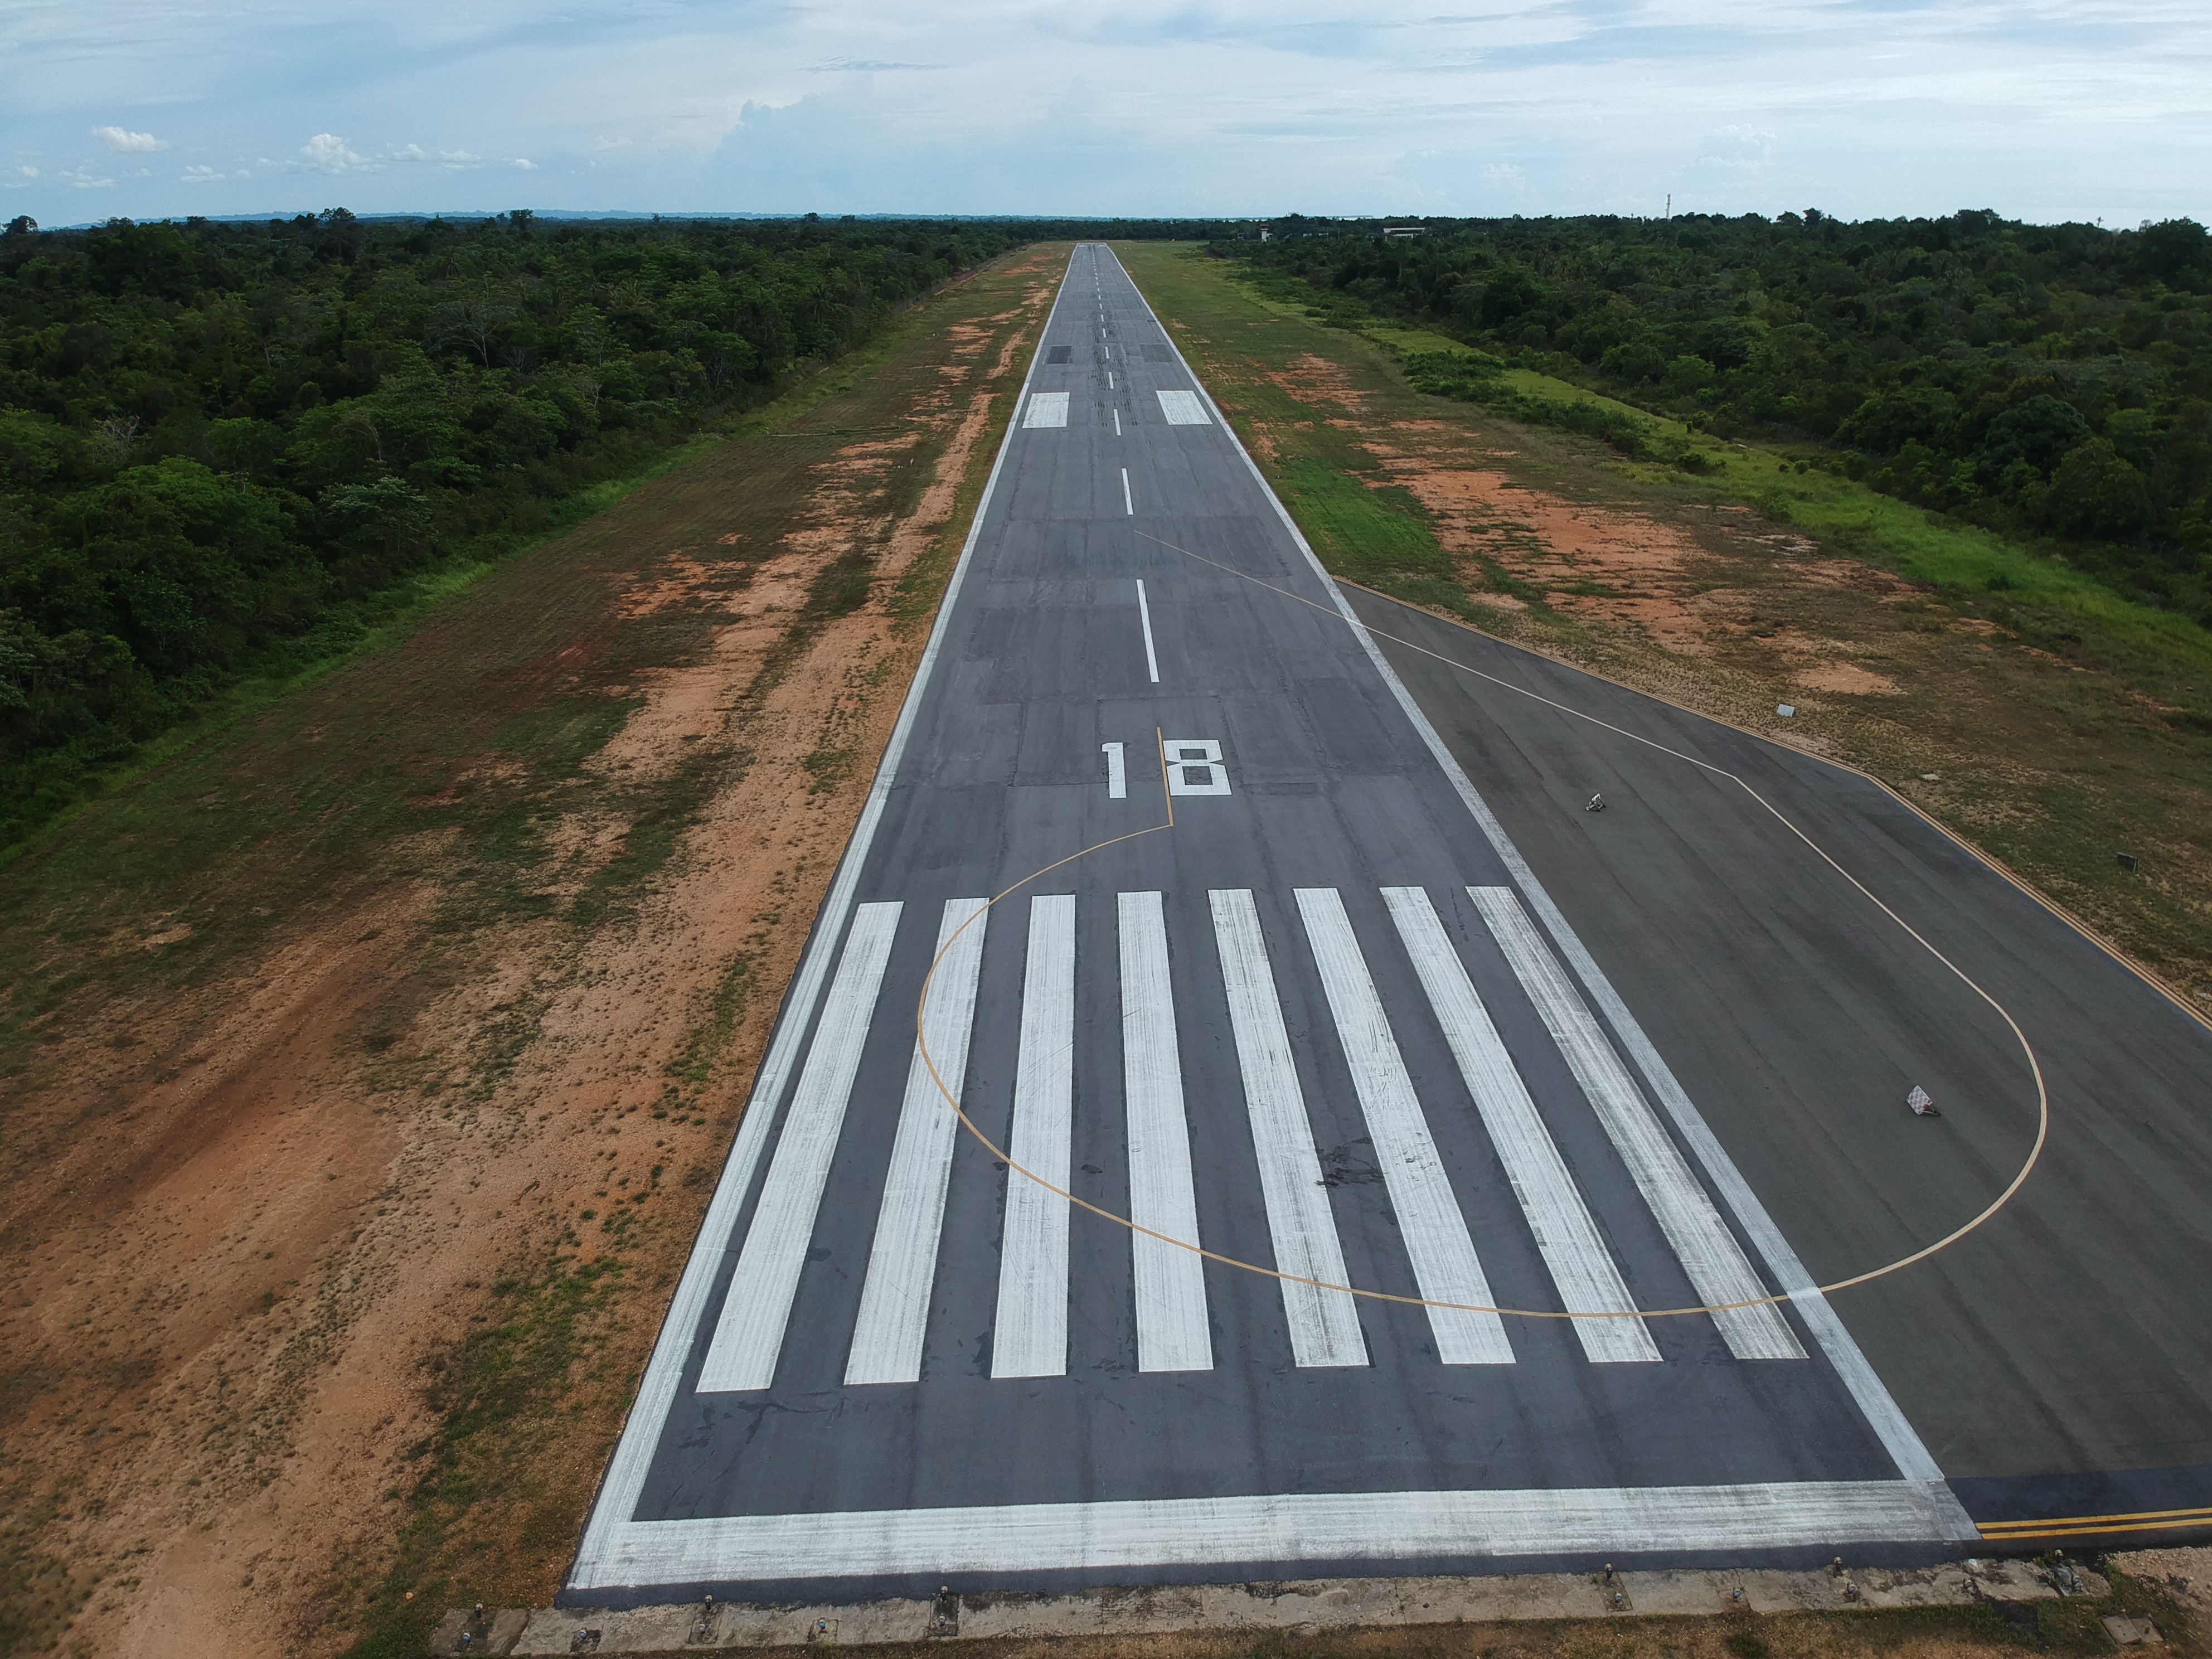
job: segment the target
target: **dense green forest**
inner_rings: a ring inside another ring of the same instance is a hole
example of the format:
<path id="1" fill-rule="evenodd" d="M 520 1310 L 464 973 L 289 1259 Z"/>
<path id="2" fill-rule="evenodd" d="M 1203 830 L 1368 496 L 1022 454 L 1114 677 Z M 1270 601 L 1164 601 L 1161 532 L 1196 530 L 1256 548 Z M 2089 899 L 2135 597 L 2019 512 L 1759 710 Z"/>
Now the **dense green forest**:
<path id="1" fill-rule="evenodd" d="M 368 221 L 336 210 L 263 223 L 127 222 L 54 233 L 20 218 L 0 238 L 0 846 L 18 841 L 243 675 L 283 676 L 343 653 L 439 561 L 495 556 L 559 523 L 562 501 L 639 469 L 708 423 L 774 397 L 803 371 L 858 346 L 896 310 L 966 268 L 1042 237 L 1192 234 L 1192 225 L 785 220 L 546 222 L 520 212 L 488 221 Z"/>
<path id="2" fill-rule="evenodd" d="M 1419 238 L 1385 238 L 1379 225 L 1277 220 L 1271 240 L 1217 240 L 1215 252 L 1243 260 L 1261 285 L 1351 322 L 1365 314 L 1414 321 L 1486 349 L 1468 366 L 1421 363 L 1434 389 L 1480 400 L 1513 401 L 1484 362 L 1534 367 L 1731 438 L 1757 434 L 1803 445 L 1807 457 L 1907 500 L 2026 541 L 2126 594 L 2212 626 L 2212 245 L 2203 227 L 2184 218 L 2118 233 L 2088 225 L 2029 226 L 1974 210 L 1941 219 L 1847 223 L 1813 212 L 1732 218 L 1428 221 Z M 1586 424 L 1602 428 L 1601 410 L 1583 406 Z"/>

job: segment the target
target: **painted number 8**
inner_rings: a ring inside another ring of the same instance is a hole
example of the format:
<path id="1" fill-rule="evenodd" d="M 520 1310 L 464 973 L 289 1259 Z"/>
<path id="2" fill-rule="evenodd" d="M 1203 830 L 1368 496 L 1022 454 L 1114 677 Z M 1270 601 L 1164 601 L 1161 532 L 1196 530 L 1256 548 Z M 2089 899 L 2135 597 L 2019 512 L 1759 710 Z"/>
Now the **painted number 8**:
<path id="1" fill-rule="evenodd" d="M 1219 743 L 1214 740 L 1165 739 L 1164 756 L 1170 794 L 1176 796 L 1225 796 L 1231 793 Z"/>

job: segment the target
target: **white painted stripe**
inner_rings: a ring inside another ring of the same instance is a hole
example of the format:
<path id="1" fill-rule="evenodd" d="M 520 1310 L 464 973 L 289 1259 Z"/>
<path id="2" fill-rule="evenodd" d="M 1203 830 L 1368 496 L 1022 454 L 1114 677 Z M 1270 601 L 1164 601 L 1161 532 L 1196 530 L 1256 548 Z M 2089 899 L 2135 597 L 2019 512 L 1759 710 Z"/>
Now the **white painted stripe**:
<path id="1" fill-rule="evenodd" d="M 1701 1303 L 1722 1304 L 1761 1298 L 1766 1291 L 1701 1185 L 1664 1129 L 1583 1001 L 1510 889 L 1469 887 L 1468 892 L 1680 1261 Z M 1712 1316 L 1732 1353 L 1740 1358 L 1804 1358 L 1804 1351 L 1776 1308 L 1768 1305 L 1733 1310 Z"/>
<path id="2" fill-rule="evenodd" d="M 1125 503 L 1125 513 L 1133 515 L 1133 506 L 1127 469 L 1124 468 L 1121 470 L 1121 481 Z"/>
<path id="3" fill-rule="evenodd" d="M 1633 1313 L 1636 1305 L 1571 1176 L 1424 889 L 1383 888 L 1383 897 L 1566 1310 L 1577 1313 Z M 1572 1322 L 1586 1357 L 1594 1363 L 1657 1362 L 1662 1358 L 1642 1321 L 1626 1317 Z"/>
<path id="4" fill-rule="evenodd" d="M 1112 371 L 1109 371 L 1109 391 L 1115 390 L 1115 377 Z"/>
<path id="5" fill-rule="evenodd" d="M 1210 424 L 1211 421 L 1203 404 L 1195 393 L 1188 390 L 1159 390 L 1157 394 L 1164 415 L 1169 424 L 1182 425 Z"/>
<path id="6" fill-rule="evenodd" d="M 1149 677 L 1152 682 L 1157 684 L 1160 679 L 1150 619 L 1148 602 L 1144 581 L 1140 579 L 1135 582 Z"/>
<path id="7" fill-rule="evenodd" d="M 1295 892 L 1325 992 L 1422 1298 L 1462 1307 L 1426 1309 L 1440 1360 L 1446 1364 L 1511 1364 L 1514 1357 L 1498 1315 L 1462 1310 L 1495 1304 L 1468 1230 L 1340 899 L 1334 889 L 1298 889 Z"/>
<path id="8" fill-rule="evenodd" d="M 944 905 L 921 1035 L 912 1058 L 845 1376 L 848 1385 L 916 1382 L 920 1377 L 928 1312 L 958 1120 L 938 1084 L 958 1100 L 963 1091 L 988 909 L 988 899 L 951 899 Z"/>
<path id="9" fill-rule="evenodd" d="M 1009 1155 L 1013 1162 L 1065 1190 L 1070 1167 L 1074 994 L 1075 899 L 1072 895 L 1044 895 L 1031 899 Z M 1008 1170 L 992 1364 L 994 1378 L 1064 1376 L 1066 1366 L 1069 1209 L 1066 1201 L 1030 1178 Z"/>
<path id="10" fill-rule="evenodd" d="M 1188 1566 L 1249 1563 L 1556 1555 L 1618 1556 L 1633 1552 L 1730 1552 L 1957 1540 L 1948 1517 L 1956 1503 L 1939 1483 L 1814 1481 L 1705 1486 L 1324 1493 L 757 1516 L 635 1523 L 625 1528 L 619 1552 L 579 1571 L 571 1586 L 581 1589 L 734 1581 Z"/>
<path id="11" fill-rule="evenodd" d="M 1101 744 L 1107 763 L 1109 799 L 1121 799 L 1127 798 L 1126 744 L 1120 742 L 1109 742 Z"/>
<path id="12" fill-rule="evenodd" d="M 1157 891 L 1118 894 L 1118 921 L 1127 1138 L 1132 1221 L 1166 1237 L 1132 1234 L 1139 1370 L 1146 1372 L 1206 1370 L 1212 1368 L 1203 1260 L 1166 1239 L 1196 1246 L 1200 1241 L 1162 897 Z"/>
<path id="13" fill-rule="evenodd" d="M 1301 1279 L 1346 1285 L 1349 1279 L 1255 907 L 1249 890 L 1226 890 L 1209 893 L 1215 935 L 1277 1271 Z M 1301 1367 L 1364 1366 L 1370 1361 L 1352 1295 L 1286 1280 L 1278 1280 L 1295 1363 Z"/>
<path id="14" fill-rule="evenodd" d="M 696 1387 L 702 1393 L 767 1389 L 773 1381 L 793 1303 L 902 906 L 896 902 L 860 905 L 794 1093 Z"/>
<path id="15" fill-rule="evenodd" d="M 1045 392 L 1030 394 L 1024 422 L 1024 428 L 1063 428 L 1067 425 L 1070 394 L 1065 392 Z"/>
<path id="16" fill-rule="evenodd" d="M 1117 407 L 1111 411 L 1113 420 L 1115 434 L 1117 439 L 1123 435 Z M 1111 378 L 1109 374 L 1109 391 Z"/>
<path id="17" fill-rule="evenodd" d="M 580 1574 L 617 1547 L 636 1508 L 727 1248 L 772 1127 L 774 1108 L 798 1061 L 808 1018 L 821 994 L 855 890 L 902 764 L 1012 447 L 1001 441 L 931 628 L 930 634 L 848 847 L 818 914 L 816 927 L 790 985 L 732 1148 L 657 1335 L 647 1367 L 580 1540 L 574 1571 Z M 1038 365 L 1033 355 L 1018 397 L 1024 400 Z M 1047 331 L 1066 295 L 1065 282 L 1047 319 Z"/>
<path id="18" fill-rule="evenodd" d="M 1971 1541 L 1978 1536 L 1969 1517 L 1943 1486 L 1940 1467 L 1783 1234 L 1613 986 L 1568 923 L 1358 617 L 1345 592 L 1334 584 L 1293 519 L 1201 382 L 1199 386 L 1315 580 L 1352 629 L 1369 659 L 1583 988 L 1613 1030 L 1691 1152 L 1766 1262 L 1769 1272 L 1802 1319 L 1904 1478 L 1943 1492 L 1950 1504 L 1957 1538 Z M 1137 298 L 1157 325 L 1158 318 L 1139 289 Z"/>

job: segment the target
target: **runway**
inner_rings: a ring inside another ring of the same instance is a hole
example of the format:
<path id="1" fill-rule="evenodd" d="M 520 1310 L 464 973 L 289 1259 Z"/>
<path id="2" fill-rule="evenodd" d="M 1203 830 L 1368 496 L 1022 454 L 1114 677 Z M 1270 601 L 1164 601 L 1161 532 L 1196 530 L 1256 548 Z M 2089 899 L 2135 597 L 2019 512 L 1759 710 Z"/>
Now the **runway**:
<path id="1" fill-rule="evenodd" d="M 576 1603 L 848 1595 L 1583 1564 L 1930 1559 L 1978 1535 L 1925 1435 L 1971 1418 L 1918 1404 L 1945 1365 L 1916 1361 L 1909 1294 L 1863 1338 L 1813 1288 L 1999 1188 L 2027 1146 L 2000 1021 L 1802 870 L 1786 872 L 1768 960 L 1741 948 L 1767 906 L 1751 880 L 1710 913 L 1688 896 L 1726 880 L 1730 837 L 1775 837 L 1656 771 L 1539 711 L 1532 738 L 1455 672 L 1360 629 L 1110 252 L 1078 248 L 884 766 L 790 991 L 735 1146 L 588 1523 L 563 1599 Z M 1872 1113 L 1892 1067 L 1909 1068 L 1954 1107 L 1940 1122 L 1966 1150 L 1936 1163 Z M 1620 804 L 1598 815 L 1565 804 L 1601 765 Z M 2168 1088 L 2188 1086 L 2190 1023 L 2172 1009 Z"/>

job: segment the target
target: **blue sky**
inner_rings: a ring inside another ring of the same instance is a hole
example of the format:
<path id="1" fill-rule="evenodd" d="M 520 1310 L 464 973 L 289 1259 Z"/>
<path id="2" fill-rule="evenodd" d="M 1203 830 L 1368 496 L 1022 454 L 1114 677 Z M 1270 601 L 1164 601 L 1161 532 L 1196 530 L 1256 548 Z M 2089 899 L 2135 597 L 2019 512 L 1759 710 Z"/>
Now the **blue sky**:
<path id="1" fill-rule="evenodd" d="M 2029 220 L 2212 217 L 2212 6 L 2204 0 L 1428 0 L 1451 11 L 1326 0 L 1132 0 L 1115 9 L 1064 0 L 854 0 L 840 4 L 692 0 L 249 0 L 149 6 L 138 0 L 6 0 L 0 20 L 0 214 L 60 225 L 118 216 L 500 209 L 1146 215 L 1633 213 L 1803 209 L 1858 218 L 1987 206 Z"/>

